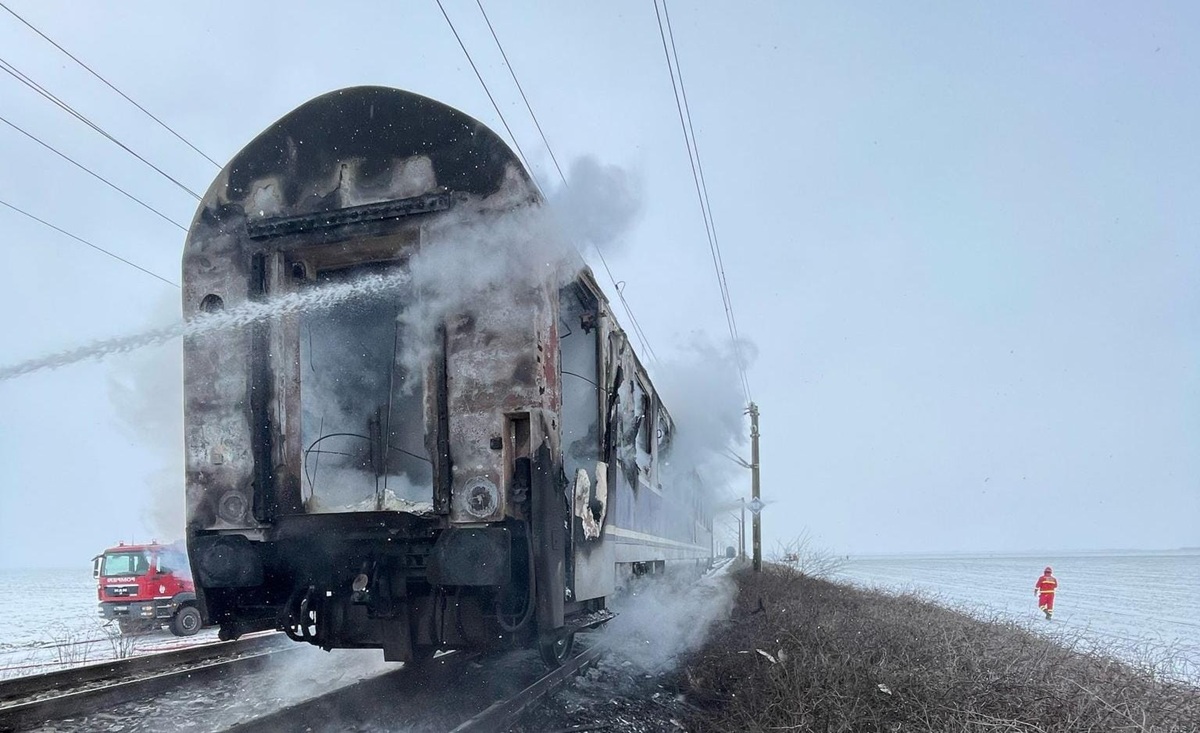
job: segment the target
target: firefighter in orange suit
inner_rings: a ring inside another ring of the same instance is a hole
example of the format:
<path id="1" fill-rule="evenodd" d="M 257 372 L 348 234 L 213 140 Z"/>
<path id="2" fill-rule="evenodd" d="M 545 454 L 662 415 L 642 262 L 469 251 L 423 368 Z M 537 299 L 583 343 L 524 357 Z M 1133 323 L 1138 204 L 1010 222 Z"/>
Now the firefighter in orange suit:
<path id="1" fill-rule="evenodd" d="M 1035 593 L 1038 598 L 1039 607 L 1045 614 L 1047 620 L 1052 619 L 1055 594 L 1058 583 L 1057 579 L 1053 576 L 1051 567 L 1046 567 L 1043 574 L 1035 583 Z"/>

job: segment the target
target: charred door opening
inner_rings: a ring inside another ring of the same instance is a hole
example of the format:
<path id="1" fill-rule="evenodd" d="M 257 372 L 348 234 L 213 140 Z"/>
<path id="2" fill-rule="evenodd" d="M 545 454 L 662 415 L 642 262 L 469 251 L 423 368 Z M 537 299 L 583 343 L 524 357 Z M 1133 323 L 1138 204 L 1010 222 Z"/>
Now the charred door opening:
<path id="1" fill-rule="evenodd" d="M 564 472 L 572 482 L 579 468 L 591 474 L 595 470 L 596 462 L 601 460 L 601 411 L 596 300 L 578 284 L 571 284 L 560 291 L 559 319 L 562 383 L 562 437 Z"/>
<path id="2" fill-rule="evenodd" d="M 427 447 L 426 371 L 431 359 L 441 356 L 435 345 L 416 343 L 403 319 L 406 291 L 391 291 L 384 295 L 353 300 L 328 309 L 303 313 L 299 318 L 298 335 L 300 342 L 301 470 L 306 512 L 314 513 L 391 510 L 421 514 L 433 511 L 433 465 Z M 315 278 L 316 287 L 345 282 L 382 269 L 375 266 L 320 271 Z"/>
<path id="3" fill-rule="evenodd" d="M 597 298 L 580 283 L 574 283 L 560 290 L 559 309 L 559 335 L 562 401 L 561 422 L 561 440 L 564 472 L 568 481 L 572 516 L 567 581 L 573 600 L 582 601 L 604 597 L 612 591 L 614 580 L 612 549 L 602 536 L 609 504 L 608 471 L 603 455 L 604 401 L 601 385 L 600 340 Z"/>

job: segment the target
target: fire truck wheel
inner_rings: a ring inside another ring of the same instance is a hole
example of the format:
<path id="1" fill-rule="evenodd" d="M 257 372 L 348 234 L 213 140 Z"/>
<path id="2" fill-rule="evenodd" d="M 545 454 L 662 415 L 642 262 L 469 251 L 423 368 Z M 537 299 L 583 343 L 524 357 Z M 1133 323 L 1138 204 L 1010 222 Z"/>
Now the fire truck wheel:
<path id="1" fill-rule="evenodd" d="M 193 606 L 184 606 L 178 610 L 171 621 L 170 628 L 173 634 L 177 636 L 190 636 L 196 634 L 200 629 L 202 624 L 201 615 L 198 609 Z"/>

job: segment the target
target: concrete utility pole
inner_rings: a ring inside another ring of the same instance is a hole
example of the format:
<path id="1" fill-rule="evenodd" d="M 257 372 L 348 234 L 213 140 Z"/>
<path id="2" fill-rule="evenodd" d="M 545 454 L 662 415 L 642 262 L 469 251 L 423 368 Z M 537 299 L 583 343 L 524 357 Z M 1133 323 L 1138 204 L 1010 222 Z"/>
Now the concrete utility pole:
<path id="1" fill-rule="evenodd" d="M 758 423 L 759 413 L 757 405 L 751 401 L 749 408 L 749 413 L 751 417 L 751 428 L 752 450 L 751 459 L 752 481 L 752 502 L 756 508 L 761 508 L 760 493 L 759 438 L 759 432 Z M 762 558 L 761 549 L 761 527 L 760 510 L 755 510 L 753 514 L 752 542 L 753 554 L 753 570 L 757 572 L 761 571 Z"/>

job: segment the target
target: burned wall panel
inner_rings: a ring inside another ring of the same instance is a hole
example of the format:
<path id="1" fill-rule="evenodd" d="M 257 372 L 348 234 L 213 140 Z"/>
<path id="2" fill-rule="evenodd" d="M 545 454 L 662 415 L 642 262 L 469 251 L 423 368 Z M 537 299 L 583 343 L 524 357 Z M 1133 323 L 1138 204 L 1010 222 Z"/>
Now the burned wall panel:
<path id="1" fill-rule="evenodd" d="M 504 481 L 511 472 L 503 463 L 503 438 L 507 413 L 538 413 L 547 401 L 549 388 L 544 374 L 546 337 L 538 325 L 546 306 L 541 291 L 524 289 L 513 291 L 492 290 L 481 294 L 472 312 L 456 316 L 447 326 L 447 388 L 452 482 L 451 520 L 470 522 L 503 518 L 508 511 Z"/>
<path id="2" fill-rule="evenodd" d="M 252 516 L 254 472 L 250 407 L 250 334 L 245 331 L 232 332 L 214 331 L 184 338 L 185 424 L 184 431 L 188 521 L 190 529 L 250 527 L 257 525 Z M 183 313 L 185 319 L 218 318 L 225 311 L 245 303 L 252 297 L 249 259 L 241 254 L 239 240 L 225 225 L 233 229 L 243 221 L 239 211 L 224 207 L 198 215 L 199 232 L 194 230 L 184 261 Z"/>

